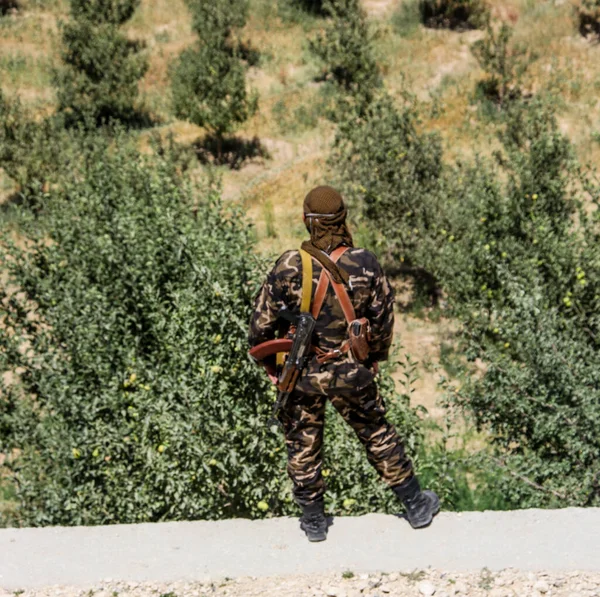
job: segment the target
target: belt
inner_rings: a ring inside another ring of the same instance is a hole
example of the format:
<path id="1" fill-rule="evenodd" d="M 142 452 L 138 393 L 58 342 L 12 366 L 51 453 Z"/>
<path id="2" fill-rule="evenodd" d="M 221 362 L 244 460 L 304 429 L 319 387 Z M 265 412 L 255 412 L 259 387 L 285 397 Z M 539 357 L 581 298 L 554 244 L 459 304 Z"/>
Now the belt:
<path id="1" fill-rule="evenodd" d="M 313 352 L 317 355 L 316 358 L 317 362 L 320 364 L 339 358 L 347 354 L 350 349 L 350 345 L 348 341 L 345 341 L 339 349 L 335 349 L 327 351 L 318 347 L 313 347 Z"/>

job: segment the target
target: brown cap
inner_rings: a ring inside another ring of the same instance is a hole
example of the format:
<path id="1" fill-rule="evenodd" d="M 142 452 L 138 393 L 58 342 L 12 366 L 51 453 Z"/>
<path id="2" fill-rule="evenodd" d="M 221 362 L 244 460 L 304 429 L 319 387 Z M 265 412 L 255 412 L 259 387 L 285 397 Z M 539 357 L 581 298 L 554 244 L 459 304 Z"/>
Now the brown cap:
<path id="1" fill-rule="evenodd" d="M 303 208 L 305 214 L 337 214 L 345 209 L 343 198 L 335 189 L 329 186 L 319 186 L 310 191 L 305 198 Z"/>

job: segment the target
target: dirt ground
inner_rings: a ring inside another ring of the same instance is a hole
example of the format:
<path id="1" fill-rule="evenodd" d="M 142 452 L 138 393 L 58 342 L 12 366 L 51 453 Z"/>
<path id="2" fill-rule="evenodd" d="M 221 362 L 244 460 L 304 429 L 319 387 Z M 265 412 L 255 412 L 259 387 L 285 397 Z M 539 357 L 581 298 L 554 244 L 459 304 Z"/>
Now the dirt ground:
<path id="1" fill-rule="evenodd" d="M 351 571 L 326 575 L 210 580 L 200 583 L 121 583 L 108 580 L 93 587 L 80 588 L 55 586 L 21 592 L 0 592 L 0 597 L 19 595 L 23 597 L 242 597 L 400 597 L 543 597 L 600 597 L 600 573 L 568 572 L 562 574 L 542 572 L 532 573 L 519 572 L 511 569 L 495 572 L 486 569 L 470 573 L 458 573 L 428 569 L 403 573 L 381 574 L 356 574 Z"/>

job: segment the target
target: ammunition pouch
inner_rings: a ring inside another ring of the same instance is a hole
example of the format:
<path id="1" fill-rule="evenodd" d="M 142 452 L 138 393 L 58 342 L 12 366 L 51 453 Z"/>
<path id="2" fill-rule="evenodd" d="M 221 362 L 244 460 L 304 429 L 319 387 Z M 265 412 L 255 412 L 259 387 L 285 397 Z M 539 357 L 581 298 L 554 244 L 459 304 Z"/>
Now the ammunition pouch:
<path id="1" fill-rule="evenodd" d="M 371 338 L 370 323 L 368 319 L 363 317 L 350 322 L 348 328 L 348 335 L 349 349 L 356 360 L 362 363 L 368 360 L 370 350 L 369 345 Z"/>

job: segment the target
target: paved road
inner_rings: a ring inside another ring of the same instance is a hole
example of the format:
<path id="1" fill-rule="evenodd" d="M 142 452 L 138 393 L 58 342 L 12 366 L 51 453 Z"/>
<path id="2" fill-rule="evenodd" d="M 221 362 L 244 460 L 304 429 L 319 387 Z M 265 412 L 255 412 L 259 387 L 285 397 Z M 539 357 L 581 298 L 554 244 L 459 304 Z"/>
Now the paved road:
<path id="1" fill-rule="evenodd" d="M 485 567 L 495 570 L 511 567 L 522 570 L 568 571 L 600 571 L 600 508 L 580 509 L 571 508 L 562 510 L 530 510 L 507 512 L 461 513 L 441 513 L 429 529 L 413 531 L 402 518 L 377 514 L 334 519 L 327 542 L 308 544 L 295 519 L 284 518 L 259 521 L 237 520 L 65 528 L 0 529 L 0 588 L 20 589 L 59 584 L 87 586 L 108 578 L 115 580 L 160 582 L 205 580 L 209 578 L 339 572 L 407 571 L 430 567 L 455 571 L 479 570 Z"/>

